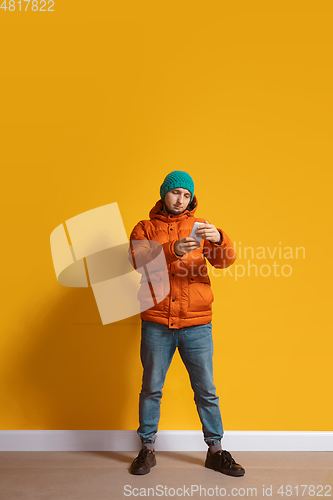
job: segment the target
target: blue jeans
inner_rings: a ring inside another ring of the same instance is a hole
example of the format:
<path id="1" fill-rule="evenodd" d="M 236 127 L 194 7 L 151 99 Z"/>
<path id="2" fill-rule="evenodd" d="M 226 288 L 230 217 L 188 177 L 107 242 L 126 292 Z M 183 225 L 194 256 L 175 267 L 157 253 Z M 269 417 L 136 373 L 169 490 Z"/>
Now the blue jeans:
<path id="1" fill-rule="evenodd" d="M 194 399 L 202 426 L 204 440 L 208 446 L 219 443 L 223 436 L 223 428 L 218 398 L 213 380 L 213 367 L 212 358 L 213 354 L 212 323 L 176 329 L 171 329 L 167 326 L 148 321 L 142 320 L 141 331 L 141 358 L 143 369 L 142 387 L 139 400 L 139 427 L 137 431 L 142 442 L 154 443 L 160 417 L 160 406 L 163 388 L 167 372 L 176 349 L 178 347 L 181 358 L 189 374 L 191 385 L 194 392 Z"/>

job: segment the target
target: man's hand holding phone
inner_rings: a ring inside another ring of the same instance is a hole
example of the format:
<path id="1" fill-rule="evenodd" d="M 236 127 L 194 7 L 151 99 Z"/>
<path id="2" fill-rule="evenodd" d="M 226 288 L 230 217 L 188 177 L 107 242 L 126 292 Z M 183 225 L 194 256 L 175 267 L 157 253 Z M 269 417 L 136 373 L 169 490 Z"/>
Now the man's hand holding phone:
<path id="1" fill-rule="evenodd" d="M 197 236 L 205 239 L 214 243 L 218 243 L 219 242 L 221 238 L 221 234 L 213 224 L 209 224 L 207 220 L 205 220 L 205 223 L 197 223 L 201 225 L 200 226 L 196 233 Z"/>
<path id="2" fill-rule="evenodd" d="M 193 238 L 191 237 L 186 237 L 180 239 L 175 243 L 174 248 L 176 255 L 181 256 L 185 255 L 187 253 L 200 247 L 200 243 Z"/>
<path id="3" fill-rule="evenodd" d="M 195 249 L 200 247 L 200 245 L 202 238 L 212 242 L 217 243 L 220 241 L 221 235 L 220 233 L 213 224 L 209 224 L 207 220 L 205 220 L 205 223 L 195 222 L 192 229 L 191 236 L 179 239 L 175 244 L 174 248 L 176 255 L 181 256 Z"/>

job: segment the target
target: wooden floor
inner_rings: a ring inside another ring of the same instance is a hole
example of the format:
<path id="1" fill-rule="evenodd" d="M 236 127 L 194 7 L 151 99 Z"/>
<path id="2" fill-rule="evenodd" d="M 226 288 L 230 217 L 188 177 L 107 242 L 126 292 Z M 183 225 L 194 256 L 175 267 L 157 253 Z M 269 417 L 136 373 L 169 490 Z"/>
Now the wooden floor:
<path id="1" fill-rule="evenodd" d="M 145 476 L 134 476 L 128 473 L 129 465 L 138 452 L 0 452 L 0 500 L 115 500 L 127 498 L 221 498 L 225 497 L 238 498 L 256 497 L 261 498 L 310 500 L 314 498 L 333 499 L 333 452 L 234 452 L 230 450 L 235 460 L 245 468 L 246 472 L 243 477 L 235 478 L 204 468 L 205 452 L 156 452 L 157 465 Z"/>

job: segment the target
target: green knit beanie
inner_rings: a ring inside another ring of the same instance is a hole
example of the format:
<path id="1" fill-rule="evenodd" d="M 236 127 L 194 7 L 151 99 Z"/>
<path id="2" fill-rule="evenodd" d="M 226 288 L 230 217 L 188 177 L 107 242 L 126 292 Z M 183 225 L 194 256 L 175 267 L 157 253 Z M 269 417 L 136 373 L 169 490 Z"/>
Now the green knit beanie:
<path id="1" fill-rule="evenodd" d="M 166 176 L 160 188 L 160 194 L 162 201 L 166 193 L 174 189 L 179 188 L 183 188 L 189 190 L 191 194 L 190 202 L 192 201 L 194 194 L 194 183 L 192 178 L 187 172 L 178 170 L 174 170 Z"/>

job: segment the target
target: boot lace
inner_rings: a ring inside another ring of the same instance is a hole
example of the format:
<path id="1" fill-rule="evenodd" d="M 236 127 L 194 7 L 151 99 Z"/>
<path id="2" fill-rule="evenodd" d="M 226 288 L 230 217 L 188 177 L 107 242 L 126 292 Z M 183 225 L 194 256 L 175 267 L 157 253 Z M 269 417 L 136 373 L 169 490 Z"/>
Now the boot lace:
<path id="1" fill-rule="evenodd" d="M 225 461 L 231 464 L 236 464 L 236 463 L 231 454 L 226 450 L 222 450 L 221 452 L 221 456 L 223 459 Z"/>
<path id="2" fill-rule="evenodd" d="M 144 464 L 150 452 L 149 448 L 143 447 L 140 451 L 138 455 L 135 460 L 135 463 L 142 463 Z"/>

